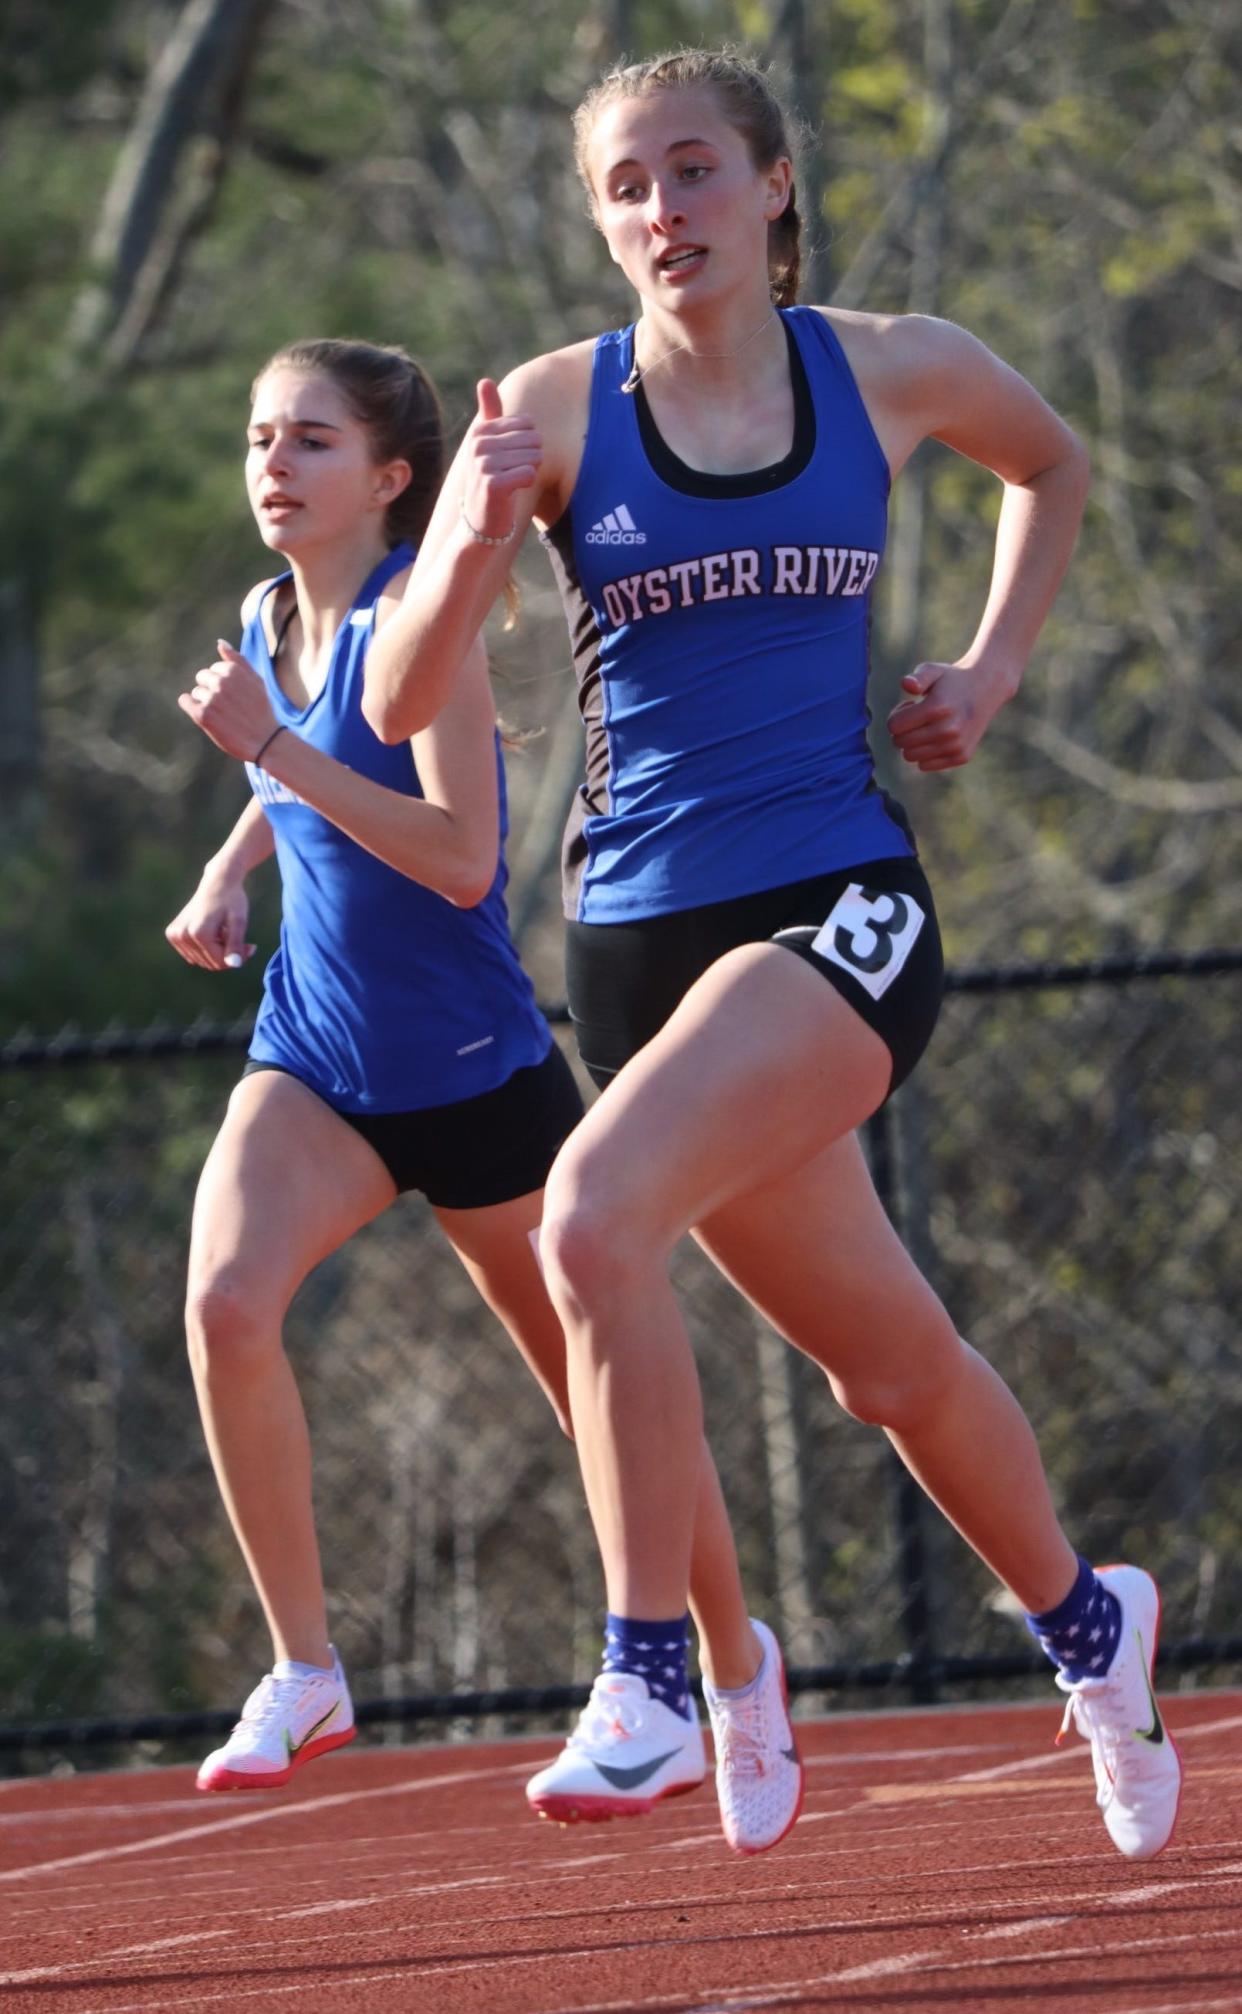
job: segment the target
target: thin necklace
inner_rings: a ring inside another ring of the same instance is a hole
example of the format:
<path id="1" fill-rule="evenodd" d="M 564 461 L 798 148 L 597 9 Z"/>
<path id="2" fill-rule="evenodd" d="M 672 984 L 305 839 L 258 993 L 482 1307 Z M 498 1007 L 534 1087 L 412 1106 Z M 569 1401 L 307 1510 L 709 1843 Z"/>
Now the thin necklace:
<path id="1" fill-rule="evenodd" d="M 764 320 L 734 348 L 726 352 L 696 352 L 686 345 L 675 344 L 667 351 L 658 356 L 647 366 L 640 365 L 637 358 L 637 329 L 634 340 L 634 361 L 630 372 L 620 389 L 625 393 L 633 393 L 646 375 L 679 351 L 704 360 L 730 360 L 742 352 L 771 322 L 780 320 L 775 308 L 770 308 Z"/>

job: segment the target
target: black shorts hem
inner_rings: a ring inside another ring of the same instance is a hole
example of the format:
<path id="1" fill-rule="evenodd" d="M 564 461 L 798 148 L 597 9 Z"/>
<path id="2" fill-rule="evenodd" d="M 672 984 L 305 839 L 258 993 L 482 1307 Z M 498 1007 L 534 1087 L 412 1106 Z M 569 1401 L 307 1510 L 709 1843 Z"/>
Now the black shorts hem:
<path id="1" fill-rule="evenodd" d="M 306 1086 L 375 1150 L 399 1192 L 421 1191 L 433 1207 L 462 1210 L 491 1207 L 542 1189 L 557 1152 L 582 1115 L 583 1102 L 566 1060 L 554 1040 L 543 1061 L 517 1069 L 501 1086 L 468 1099 L 408 1112 L 358 1114 L 341 1110 L 310 1085 Z M 297 1072 L 263 1059 L 248 1059 L 242 1077 L 273 1069 L 305 1084 Z"/>
<path id="2" fill-rule="evenodd" d="M 933 897 L 916 856 L 894 856 L 856 865 L 760 894 L 626 924 L 569 924 L 567 935 L 567 976 L 570 1011 L 584 1067 L 601 1090 L 662 1027 L 691 986 L 720 957 L 744 944 L 774 941 L 805 959 L 885 1042 L 893 1061 L 888 1097 L 908 1078 L 927 1046 L 938 1018 L 944 983 L 943 956 Z M 875 915 L 857 916 L 858 944 L 847 929 L 838 929 L 826 955 L 814 943 L 851 886 L 861 890 L 864 903 L 875 897 Z M 894 918 L 913 902 L 923 918 L 909 943 L 894 948 Z M 881 985 L 885 948 L 901 956 L 895 977 Z M 855 978 L 850 962 L 865 976 Z"/>

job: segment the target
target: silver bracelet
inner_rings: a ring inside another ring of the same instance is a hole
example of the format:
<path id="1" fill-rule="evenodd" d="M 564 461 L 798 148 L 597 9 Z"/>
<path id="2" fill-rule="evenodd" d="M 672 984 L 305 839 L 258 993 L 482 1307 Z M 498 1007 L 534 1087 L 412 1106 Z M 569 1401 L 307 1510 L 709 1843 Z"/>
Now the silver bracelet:
<path id="1" fill-rule="evenodd" d="M 464 497 L 460 500 L 460 516 L 467 530 L 475 541 L 485 546 L 500 547 L 510 542 L 515 535 L 516 525 L 504 535 L 499 537 L 490 536 L 478 531 L 468 518 Z"/>

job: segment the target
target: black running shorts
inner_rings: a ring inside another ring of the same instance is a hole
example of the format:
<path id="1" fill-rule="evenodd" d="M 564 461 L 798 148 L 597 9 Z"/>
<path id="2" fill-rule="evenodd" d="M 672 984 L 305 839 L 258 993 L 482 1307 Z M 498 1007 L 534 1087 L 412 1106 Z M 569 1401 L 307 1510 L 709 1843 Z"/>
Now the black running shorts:
<path id="1" fill-rule="evenodd" d="M 454 1103 L 401 1113 L 359 1114 L 332 1109 L 377 1151 L 398 1191 L 421 1190 L 432 1205 L 447 1209 L 482 1208 L 509 1201 L 542 1188 L 558 1149 L 583 1114 L 582 1100 L 570 1068 L 555 1042 L 541 1063 L 519 1069 L 497 1089 Z M 246 1076 L 281 1066 L 250 1059 L 242 1072 Z"/>
<path id="2" fill-rule="evenodd" d="M 690 987 L 721 955 L 744 944 L 772 940 L 808 961 L 883 1039 L 894 1060 L 890 1094 L 910 1074 L 933 1033 L 943 991 L 943 958 L 931 889 L 916 858 L 904 857 L 873 861 L 761 893 L 620 925 L 568 923 L 566 960 L 569 1007 L 584 1065 L 601 1088 L 661 1029 Z"/>

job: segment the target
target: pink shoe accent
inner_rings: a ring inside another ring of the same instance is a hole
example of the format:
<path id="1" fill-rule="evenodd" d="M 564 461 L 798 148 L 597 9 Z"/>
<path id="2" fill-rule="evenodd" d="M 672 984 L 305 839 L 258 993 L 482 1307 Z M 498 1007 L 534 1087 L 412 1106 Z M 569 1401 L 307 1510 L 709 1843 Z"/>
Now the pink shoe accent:
<path id="1" fill-rule="evenodd" d="M 601 1822 L 612 1818 L 648 1815 L 665 1799 L 686 1794 L 701 1787 L 700 1783 L 677 1784 L 649 1798 L 611 1798 L 606 1795 L 548 1792 L 530 1800 L 531 1809 L 541 1817 L 565 1825 L 581 1822 Z"/>
<path id="2" fill-rule="evenodd" d="M 356 1729 L 352 1726 L 346 1730 L 321 1736 L 306 1743 L 284 1768 L 273 1771 L 240 1771 L 225 1767 L 212 1771 L 209 1777 L 201 1771 L 196 1786 L 199 1791 L 211 1793 L 229 1791 L 264 1791 L 282 1786 L 305 1764 L 326 1753 L 349 1744 L 354 1740 Z"/>

